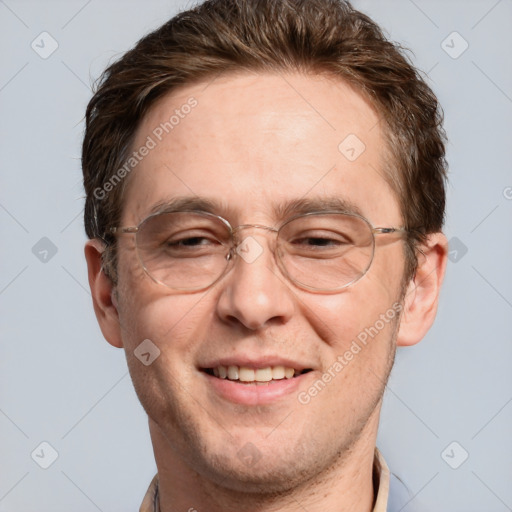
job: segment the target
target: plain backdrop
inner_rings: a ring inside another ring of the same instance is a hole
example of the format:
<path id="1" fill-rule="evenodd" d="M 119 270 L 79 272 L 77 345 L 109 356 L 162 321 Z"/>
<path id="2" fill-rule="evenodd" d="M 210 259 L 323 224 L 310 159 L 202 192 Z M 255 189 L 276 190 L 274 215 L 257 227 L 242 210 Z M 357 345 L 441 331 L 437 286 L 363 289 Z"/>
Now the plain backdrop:
<path id="1" fill-rule="evenodd" d="M 83 255 L 84 233 L 80 154 L 84 111 L 91 94 L 90 85 L 111 60 L 121 55 L 142 36 L 191 3 L 180 1 L 52 1 L 0 0 L 0 172 L 1 272 L 0 276 L 1 340 L 0 353 L 0 512 L 80 512 L 137 510 L 155 469 L 145 414 L 133 391 L 123 352 L 105 343 L 94 317 Z M 511 339 L 512 317 L 512 129 L 512 0 L 361 0 L 353 3 L 380 23 L 392 39 L 412 49 L 414 63 L 425 72 L 445 111 L 450 171 L 446 232 L 451 244 L 450 260 L 436 324 L 419 346 L 399 350 L 386 394 L 378 443 L 392 470 L 404 480 L 415 497 L 403 510 L 421 509 L 430 512 L 503 512 L 512 510 L 512 346 Z"/>

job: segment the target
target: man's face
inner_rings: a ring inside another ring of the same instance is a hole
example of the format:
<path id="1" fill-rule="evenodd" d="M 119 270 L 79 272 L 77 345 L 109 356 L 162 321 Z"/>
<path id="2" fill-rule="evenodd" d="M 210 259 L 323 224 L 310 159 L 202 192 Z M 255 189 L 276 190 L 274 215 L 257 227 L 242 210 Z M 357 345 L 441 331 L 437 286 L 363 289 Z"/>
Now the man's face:
<path id="1" fill-rule="evenodd" d="M 191 293 L 177 292 L 153 282 L 143 271 L 135 253 L 133 236 L 119 238 L 118 308 L 124 345 L 135 388 L 152 424 L 168 442 L 177 459 L 200 474 L 229 487 L 282 490 L 296 485 L 331 467 L 356 441 L 373 447 L 381 396 L 393 361 L 398 316 L 373 333 L 349 361 L 344 357 L 342 367 L 336 365 L 365 329 L 372 327 L 399 299 L 404 263 L 402 242 L 389 243 L 385 237 L 377 237 L 375 256 L 370 270 L 359 282 L 338 293 L 313 293 L 294 286 L 279 271 L 271 249 L 274 234 L 260 229 L 248 229 L 244 235 L 253 237 L 264 250 L 251 264 L 238 256 L 231 271 L 207 290 Z M 130 176 L 123 211 L 123 226 L 137 225 L 157 204 L 180 197 L 203 197 L 219 205 L 215 213 L 227 219 L 231 225 L 252 224 L 278 226 L 288 219 L 277 216 L 278 209 L 300 199 L 326 201 L 335 198 L 353 203 L 374 226 L 401 226 L 399 206 L 383 175 L 385 147 L 378 116 L 360 95 L 343 82 L 318 77 L 244 74 L 220 77 L 212 82 L 188 86 L 160 100 L 143 119 L 132 149 L 138 149 L 151 136 L 157 143 Z M 204 370 L 223 364 L 257 369 L 271 365 L 313 370 L 298 376 L 261 385 L 224 381 Z M 153 132 L 192 97 L 198 104 L 159 142 Z M 133 351 L 147 338 L 159 348 L 160 356 L 147 367 L 136 358 Z M 348 142 L 362 141 L 366 149 L 355 159 L 363 146 L 337 148 L 349 136 Z M 317 384 L 329 371 L 332 378 Z M 308 391 L 316 384 L 318 393 Z"/>

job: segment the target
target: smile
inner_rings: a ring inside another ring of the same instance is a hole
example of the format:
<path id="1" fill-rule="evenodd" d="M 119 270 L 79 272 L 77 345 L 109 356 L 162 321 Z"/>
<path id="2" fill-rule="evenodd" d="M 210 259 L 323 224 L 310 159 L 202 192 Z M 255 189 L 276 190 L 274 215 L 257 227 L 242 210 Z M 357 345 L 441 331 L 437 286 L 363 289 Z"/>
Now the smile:
<path id="1" fill-rule="evenodd" d="M 310 379 L 315 373 L 312 368 L 294 367 L 289 364 L 256 363 L 241 365 L 234 365 L 234 361 L 229 364 L 213 364 L 209 367 L 200 368 L 200 372 L 204 377 L 210 393 L 227 402 L 251 406 L 268 405 L 287 399 L 294 399 L 301 390 L 306 388 Z"/>
<path id="2" fill-rule="evenodd" d="M 245 366 L 237 366 L 233 365 L 227 366 L 220 365 L 213 368 L 208 368 L 203 370 L 210 375 L 222 379 L 226 379 L 231 381 L 235 381 L 246 384 L 267 384 L 273 381 L 279 381 L 285 379 L 290 379 L 311 371 L 311 369 L 297 370 L 293 368 L 280 365 L 274 366 L 269 366 L 262 368 L 252 368 Z"/>

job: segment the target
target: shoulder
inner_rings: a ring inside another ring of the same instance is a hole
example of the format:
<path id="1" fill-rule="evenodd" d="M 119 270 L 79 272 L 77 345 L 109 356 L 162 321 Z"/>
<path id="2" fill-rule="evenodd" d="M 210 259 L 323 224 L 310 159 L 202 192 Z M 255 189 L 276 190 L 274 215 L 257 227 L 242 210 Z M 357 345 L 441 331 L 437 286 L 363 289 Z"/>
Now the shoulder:
<path id="1" fill-rule="evenodd" d="M 394 474 L 390 472 L 389 487 L 389 495 L 387 512 L 398 512 L 404 508 L 407 503 L 411 502 L 411 506 L 407 506 L 407 511 L 411 512 L 419 510 L 414 507 L 414 501 L 413 503 L 414 496 L 410 490 L 400 478 Z"/>

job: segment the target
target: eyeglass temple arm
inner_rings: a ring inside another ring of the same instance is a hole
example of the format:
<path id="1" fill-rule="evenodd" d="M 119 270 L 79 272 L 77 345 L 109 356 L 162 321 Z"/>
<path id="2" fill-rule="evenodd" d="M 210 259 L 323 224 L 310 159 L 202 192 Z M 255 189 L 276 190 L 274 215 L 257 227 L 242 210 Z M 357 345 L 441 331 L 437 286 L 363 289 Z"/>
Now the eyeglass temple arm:
<path id="1" fill-rule="evenodd" d="M 373 233 L 378 234 L 403 233 L 405 233 L 409 231 L 405 228 L 384 227 L 376 227 L 372 229 Z"/>
<path id="2" fill-rule="evenodd" d="M 136 226 L 131 226 L 127 227 L 111 227 L 109 230 L 111 234 L 135 233 L 140 229 Z"/>

